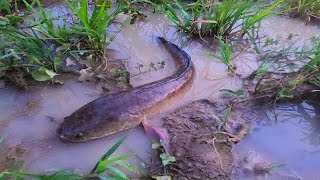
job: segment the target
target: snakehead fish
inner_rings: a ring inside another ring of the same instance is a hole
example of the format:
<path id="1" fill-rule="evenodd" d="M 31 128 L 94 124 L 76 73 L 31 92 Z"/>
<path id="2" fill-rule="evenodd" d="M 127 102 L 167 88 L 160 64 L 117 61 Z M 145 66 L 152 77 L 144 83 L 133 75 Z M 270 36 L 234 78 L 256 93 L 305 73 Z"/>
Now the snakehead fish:
<path id="1" fill-rule="evenodd" d="M 74 112 L 69 116 L 65 117 L 63 122 L 59 126 L 56 132 L 59 137 L 65 141 L 78 142 L 100 138 L 106 136 L 128 129 L 135 127 L 145 120 L 154 117 L 166 109 L 172 104 L 182 98 L 190 89 L 192 85 L 195 72 L 193 64 L 189 55 L 174 44 L 161 37 L 158 37 L 159 41 L 172 57 L 179 67 L 174 74 L 166 78 L 154 82 L 139 86 L 130 90 L 105 96 L 92 101 Z"/>

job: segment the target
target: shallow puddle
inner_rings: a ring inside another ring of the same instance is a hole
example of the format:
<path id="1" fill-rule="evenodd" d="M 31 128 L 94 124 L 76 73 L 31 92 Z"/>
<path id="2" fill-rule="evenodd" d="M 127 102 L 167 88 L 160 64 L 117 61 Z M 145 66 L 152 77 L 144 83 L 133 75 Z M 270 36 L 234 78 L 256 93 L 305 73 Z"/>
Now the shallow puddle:
<path id="1" fill-rule="evenodd" d="M 93 83 L 81 83 L 70 79 L 62 86 L 37 86 L 26 92 L 20 92 L 8 87 L 0 90 L 0 136 L 5 137 L 6 144 L 10 146 L 21 144 L 26 148 L 25 162 L 30 172 L 45 172 L 50 169 L 58 169 L 77 170 L 81 172 L 89 172 L 101 155 L 105 152 L 118 140 L 122 137 L 124 133 L 119 133 L 112 136 L 89 142 L 75 144 L 62 142 L 55 136 L 55 129 L 65 116 L 67 116 L 80 107 L 102 95 L 102 90 L 100 86 Z M 197 41 L 187 42 L 187 38 L 183 36 L 172 27 L 163 14 L 150 14 L 146 22 L 137 22 L 133 25 L 126 25 L 109 47 L 118 52 L 120 59 L 126 62 L 128 70 L 131 75 L 131 83 L 134 87 L 166 77 L 174 73 L 176 68 L 175 64 L 158 42 L 156 37 L 161 36 L 177 44 L 191 56 L 196 70 L 196 78 L 190 91 L 182 100 L 172 105 L 164 114 L 172 111 L 176 108 L 193 101 L 204 98 L 221 102 L 221 89 L 237 90 L 242 88 L 242 79 L 238 76 L 228 75 L 227 68 L 224 64 L 210 56 L 211 51 L 203 42 Z M 301 176 L 314 177 L 311 173 L 316 173 L 315 169 L 320 161 L 320 156 L 317 152 L 317 144 L 311 147 L 307 140 L 299 141 L 306 132 L 309 136 L 312 132 L 319 136 L 315 130 L 309 129 L 303 131 L 288 121 L 280 121 L 274 126 L 265 126 L 262 119 L 252 133 L 237 148 L 240 154 L 254 148 L 258 153 L 260 148 L 265 153 L 272 162 L 287 163 L 289 168 L 301 171 Z M 131 158 L 131 162 L 140 167 L 141 163 L 149 164 L 151 143 L 145 135 L 142 127 L 138 126 L 131 131 L 127 140 L 120 148 L 117 154 L 132 152 L 138 156 Z M 237 73 L 242 77 L 246 77 L 258 67 L 257 58 L 253 51 L 245 51 L 236 57 L 234 62 L 238 68 Z M 270 35 L 287 32 L 287 26 L 280 28 L 278 24 L 288 22 L 294 25 L 296 20 L 283 19 L 282 17 L 276 17 L 265 22 Z M 53 8 L 55 15 L 66 13 L 63 6 L 59 5 Z M 313 26 L 310 35 L 319 31 L 318 27 Z M 309 120 L 305 119 L 304 125 L 312 127 Z M 282 141 L 288 141 L 288 145 L 283 148 Z M 301 24 L 298 29 L 305 31 L 300 27 L 310 28 Z M 277 111 L 289 113 L 289 109 Z M 148 121 L 155 121 L 160 119 L 159 117 Z M 280 149 L 271 149 L 267 152 L 267 147 Z M 281 31 L 274 28 L 269 27 L 276 27 L 281 29 Z"/>
<path id="2" fill-rule="evenodd" d="M 247 166 L 251 163 L 261 163 L 265 162 L 270 163 L 274 163 L 278 165 L 282 164 L 285 165 L 271 172 L 269 179 L 299 179 L 299 178 L 311 180 L 315 180 L 320 178 L 319 170 L 320 162 L 320 103 L 307 103 L 303 103 L 294 105 L 278 105 L 275 107 L 270 107 L 264 110 L 257 119 L 252 128 L 250 133 L 239 144 L 235 146 L 234 150 L 240 161 L 244 159 L 249 155 L 255 154 L 255 157 L 251 157 L 252 162 L 242 163 L 240 167 L 240 178 L 255 179 L 255 177 L 246 175 Z"/>

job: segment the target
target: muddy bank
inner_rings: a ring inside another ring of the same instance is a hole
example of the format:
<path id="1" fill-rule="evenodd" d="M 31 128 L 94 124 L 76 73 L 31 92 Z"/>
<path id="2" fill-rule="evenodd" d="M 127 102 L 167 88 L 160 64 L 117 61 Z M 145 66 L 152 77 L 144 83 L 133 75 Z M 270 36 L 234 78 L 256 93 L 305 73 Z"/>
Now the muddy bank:
<path id="1" fill-rule="evenodd" d="M 169 154 L 176 158 L 177 161 L 168 166 L 166 173 L 176 179 L 231 179 L 234 166 L 234 159 L 232 151 L 232 147 L 235 141 L 239 141 L 243 136 L 233 135 L 220 130 L 219 127 L 223 128 L 222 113 L 218 110 L 224 109 L 207 100 L 198 100 L 177 109 L 165 117 L 163 127 L 169 132 Z"/>

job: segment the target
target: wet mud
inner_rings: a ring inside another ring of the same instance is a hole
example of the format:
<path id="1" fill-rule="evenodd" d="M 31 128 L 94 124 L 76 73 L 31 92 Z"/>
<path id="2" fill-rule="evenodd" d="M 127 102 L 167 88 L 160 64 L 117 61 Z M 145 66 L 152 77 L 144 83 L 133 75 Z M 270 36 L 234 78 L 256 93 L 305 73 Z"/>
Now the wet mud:
<path id="1" fill-rule="evenodd" d="M 191 103 L 176 110 L 168 116 L 164 118 L 164 126 L 168 131 L 170 136 L 169 153 L 176 158 L 176 162 L 169 166 L 169 174 L 173 176 L 173 179 L 230 179 L 233 168 L 233 164 L 232 143 L 227 141 L 228 136 L 224 134 L 219 134 L 218 126 L 222 124 L 221 119 L 217 117 L 216 107 L 213 103 L 206 100 L 199 100 Z"/>

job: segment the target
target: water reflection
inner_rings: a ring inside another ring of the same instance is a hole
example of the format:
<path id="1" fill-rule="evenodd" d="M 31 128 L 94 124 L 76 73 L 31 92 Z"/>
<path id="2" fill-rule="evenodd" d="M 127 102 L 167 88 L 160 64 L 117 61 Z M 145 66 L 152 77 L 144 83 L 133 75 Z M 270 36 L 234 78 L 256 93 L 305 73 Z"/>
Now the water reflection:
<path id="1" fill-rule="evenodd" d="M 277 105 L 263 109 L 259 117 L 254 125 L 250 134 L 235 147 L 235 153 L 239 155 L 239 159 L 243 159 L 249 151 L 254 151 L 263 157 L 266 162 L 273 163 L 286 164 L 284 168 L 282 168 L 271 175 L 270 179 L 280 179 L 286 177 L 290 174 L 294 173 L 303 178 L 308 179 L 316 179 L 320 177 L 320 173 L 317 167 L 320 167 L 320 103 L 304 102 L 300 104 L 295 104 Z M 245 177 L 245 175 L 239 172 L 238 176 Z"/>

